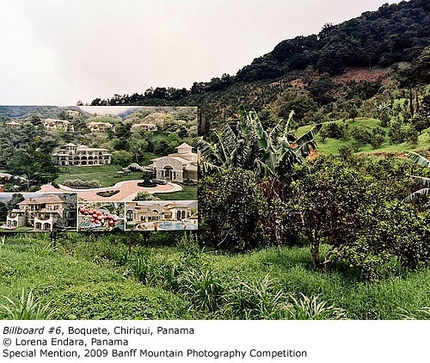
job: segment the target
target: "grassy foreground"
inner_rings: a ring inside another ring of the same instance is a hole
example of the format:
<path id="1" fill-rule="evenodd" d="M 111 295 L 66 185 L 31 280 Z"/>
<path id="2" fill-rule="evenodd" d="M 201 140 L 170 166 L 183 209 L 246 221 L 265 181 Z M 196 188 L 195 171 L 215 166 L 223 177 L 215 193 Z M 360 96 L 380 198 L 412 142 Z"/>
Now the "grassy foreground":
<path id="1" fill-rule="evenodd" d="M 266 249 L 243 254 L 227 255 L 200 252 L 192 239 L 178 235 L 180 240 L 177 247 L 144 247 L 134 246 L 129 254 L 125 238 L 121 236 L 109 236 L 99 237 L 70 234 L 63 236 L 58 242 L 58 251 L 54 252 L 48 242 L 48 235 L 30 235 L 8 236 L 0 248 L 0 319 L 17 318 L 11 314 L 11 304 L 19 305 L 19 299 L 23 291 L 26 299 L 30 291 L 37 307 L 45 307 L 48 314 L 41 317 L 57 319 L 414 319 L 430 319 L 430 269 L 394 276 L 378 282 L 368 283 L 360 282 L 351 271 L 328 271 L 321 273 L 314 271 L 308 249 L 301 248 Z"/>

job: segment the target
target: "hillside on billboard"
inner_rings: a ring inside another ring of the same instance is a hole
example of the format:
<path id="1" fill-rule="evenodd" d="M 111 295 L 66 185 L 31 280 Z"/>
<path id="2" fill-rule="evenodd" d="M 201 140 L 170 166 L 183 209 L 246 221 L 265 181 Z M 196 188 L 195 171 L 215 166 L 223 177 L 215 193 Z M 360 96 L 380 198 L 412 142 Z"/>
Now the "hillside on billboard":
<path id="1" fill-rule="evenodd" d="M 0 106 L 0 233 L 64 230 L 88 232 L 196 230 L 198 226 L 198 206 L 197 193 L 198 161 L 196 148 L 198 124 L 196 107 L 103 106 L 74 106 L 68 107 L 46 106 Z"/>

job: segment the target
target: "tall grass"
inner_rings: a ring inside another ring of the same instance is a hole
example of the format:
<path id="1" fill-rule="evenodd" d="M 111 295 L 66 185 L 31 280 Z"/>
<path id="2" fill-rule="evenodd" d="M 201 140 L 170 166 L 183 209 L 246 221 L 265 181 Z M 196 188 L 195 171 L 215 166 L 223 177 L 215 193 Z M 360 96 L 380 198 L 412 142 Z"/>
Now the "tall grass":
<path id="1" fill-rule="evenodd" d="M 320 297 L 316 296 L 309 297 L 301 293 L 299 298 L 291 296 L 292 303 L 287 306 L 286 311 L 287 311 L 286 318 L 293 320 L 340 320 L 347 319 L 347 312 L 345 309 L 330 305 L 325 301 L 320 299 Z"/>
<path id="2" fill-rule="evenodd" d="M 221 279 L 217 276 L 216 272 L 209 270 L 202 270 L 200 269 L 190 268 L 184 270 L 178 280 L 179 283 L 178 292 L 184 299 L 191 302 L 194 309 L 200 311 L 214 312 L 220 309 L 222 305 L 223 295 L 225 287 Z"/>
<path id="3" fill-rule="evenodd" d="M 225 313 L 232 319 L 279 319 L 283 317 L 283 310 L 285 306 L 285 295 L 282 289 L 277 286 L 277 281 L 273 279 L 267 273 L 261 280 L 241 281 L 236 281 L 236 286 L 232 286 L 226 294 L 226 298 Z"/>
<path id="4" fill-rule="evenodd" d="M 18 301 L 27 302 L 28 294 L 22 295 L 22 290 L 32 286 L 33 303 L 40 303 L 34 296 L 44 296 L 44 301 L 52 301 L 50 306 L 55 312 L 55 318 L 83 318 L 87 319 L 106 318 L 125 319 L 143 317 L 155 319 L 169 316 L 177 318 L 219 319 L 429 319 L 430 295 L 430 269 L 392 274 L 378 281 L 362 282 L 357 275 L 338 269 L 318 272 L 313 269 L 312 259 L 307 248 L 271 248 L 239 254 L 218 254 L 202 251 L 193 235 L 178 235 L 177 247 L 152 247 L 134 246 L 129 254 L 128 245 L 112 236 L 101 237 L 77 235 L 61 241 L 57 252 L 51 251 L 47 236 L 24 235 L 16 237 L 8 236 L 0 249 L 0 294 L 8 298 L 0 298 L 0 305 L 19 307 Z M 147 308 L 139 308 L 139 299 L 144 299 Z M 11 314 L 4 309 L 2 314 Z M 11 296 L 20 296 L 14 300 Z"/>
<path id="5" fill-rule="evenodd" d="M 48 320 L 52 318 L 54 313 L 50 306 L 51 302 L 44 304 L 40 298 L 35 298 L 31 289 L 26 294 L 25 289 L 22 289 L 21 294 L 16 297 L 0 296 L 5 302 L 0 305 L 0 318 L 7 320 Z"/>

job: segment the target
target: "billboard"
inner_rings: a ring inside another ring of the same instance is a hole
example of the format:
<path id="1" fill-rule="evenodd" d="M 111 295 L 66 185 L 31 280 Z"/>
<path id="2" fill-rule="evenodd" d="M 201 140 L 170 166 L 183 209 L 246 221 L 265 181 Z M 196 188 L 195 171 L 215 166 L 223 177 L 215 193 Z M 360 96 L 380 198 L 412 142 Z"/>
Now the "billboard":
<path id="1" fill-rule="evenodd" d="M 194 230 L 198 228 L 198 209 L 197 188 L 198 166 L 197 149 L 198 112 L 196 107 L 104 106 L 0 106 L 0 233 L 62 230 L 84 232 Z"/>

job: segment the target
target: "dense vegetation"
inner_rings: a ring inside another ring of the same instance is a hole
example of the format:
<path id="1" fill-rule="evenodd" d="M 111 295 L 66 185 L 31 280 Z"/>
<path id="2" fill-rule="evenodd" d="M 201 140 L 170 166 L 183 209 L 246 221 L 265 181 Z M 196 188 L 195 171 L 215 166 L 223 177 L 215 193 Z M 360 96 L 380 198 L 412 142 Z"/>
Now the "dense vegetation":
<path id="1" fill-rule="evenodd" d="M 191 237 L 177 235 L 177 247 L 154 246 L 150 247 L 134 246 L 130 253 L 124 235 L 99 237 L 68 234 L 57 240 L 57 252 L 53 252 L 46 235 L 8 237 L 0 247 L 0 319 L 182 319 L 421 319 L 429 317 L 429 295 L 429 271 L 425 269 L 414 273 L 405 272 L 371 284 L 361 282 L 353 269 L 331 270 L 324 274 L 314 272 L 312 260 L 307 250 L 299 247 L 261 250 L 237 255 L 214 254 L 209 251 L 202 253 Z M 161 236 L 153 234 L 151 243 L 162 242 Z"/>
<path id="2" fill-rule="evenodd" d="M 255 112 L 242 117 L 234 131 L 229 127 L 211 144 L 202 140 L 202 169 L 204 176 L 201 181 L 200 208 L 203 232 L 202 241 L 216 249 L 243 250 L 265 246 L 279 246 L 308 245 L 316 268 L 323 270 L 328 265 L 349 266 L 357 270 L 365 280 L 379 279 L 394 270 L 415 269 L 430 263 L 430 252 L 428 223 L 430 216 L 422 200 L 406 201 L 407 197 L 420 186 L 408 175 L 424 173 L 415 168 L 421 168 L 408 160 L 395 158 L 373 158 L 355 155 L 351 152 L 343 151 L 340 157 L 320 155 L 312 161 L 304 161 L 303 157 L 308 155 L 314 145 L 313 134 L 321 128 L 317 126 L 298 138 L 288 132 L 288 122 L 284 127 L 278 126 L 269 133 L 265 132 Z M 323 255 L 320 249 L 322 244 L 331 246 Z"/>

